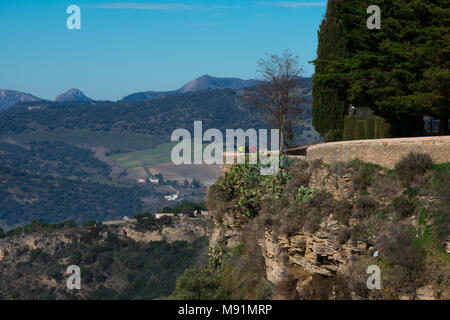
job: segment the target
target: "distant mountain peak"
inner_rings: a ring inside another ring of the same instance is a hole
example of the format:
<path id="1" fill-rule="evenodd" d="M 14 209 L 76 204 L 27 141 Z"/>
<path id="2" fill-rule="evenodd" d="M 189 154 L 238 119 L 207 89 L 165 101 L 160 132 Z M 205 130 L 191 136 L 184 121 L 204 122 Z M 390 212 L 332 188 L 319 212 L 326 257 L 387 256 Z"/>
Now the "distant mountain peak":
<path id="1" fill-rule="evenodd" d="M 14 90 L 10 90 L 0 89 L 0 111 L 5 110 L 9 108 L 18 103 L 36 101 L 44 100 L 42 99 L 34 96 L 30 94 Z"/>
<path id="2" fill-rule="evenodd" d="M 196 79 L 185 84 L 182 88 L 177 91 L 182 92 L 186 92 L 206 90 L 219 89 L 241 89 L 253 86 L 257 84 L 257 80 L 245 80 L 237 78 L 221 78 L 213 77 L 207 74 L 205 74 Z"/>
<path id="3" fill-rule="evenodd" d="M 67 92 L 60 94 L 56 97 L 55 101 L 59 102 L 74 101 L 78 101 L 87 102 L 94 101 L 86 96 L 85 96 L 83 92 L 80 90 L 75 88 L 71 88 Z"/>
<path id="4" fill-rule="evenodd" d="M 140 101 L 157 99 L 176 94 L 192 92 L 198 91 L 222 89 L 232 89 L 237 90 L 242 89 L 248 87 L 254 86 L 259 82 L 256 80 L 245 80 L 237 78 L 222 78 L 214 77 L 208 74 L 205 74 L 187 83 L 178 90 L 168 91 L 150 91 L 135 93 L 129 95 L 124 97 L 121 101 Z"/>

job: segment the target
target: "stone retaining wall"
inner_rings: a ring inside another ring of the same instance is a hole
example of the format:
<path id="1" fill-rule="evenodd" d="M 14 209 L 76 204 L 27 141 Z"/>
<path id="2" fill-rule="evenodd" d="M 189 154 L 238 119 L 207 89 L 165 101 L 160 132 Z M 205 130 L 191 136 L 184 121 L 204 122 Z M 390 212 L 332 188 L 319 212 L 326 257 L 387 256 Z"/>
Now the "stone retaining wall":
<path id="1" fill-rule="evenodd" d="M 411 152 L 425 153 L 430 155 L 433 160 L 436 164 L 450 162 L 450 136 L 438 136 L 434 137 L 399 138 L 389 139 L 358 140 L 318 144 L 308 148 L 306 157 L 307 161 L 312 161 L 317 159 L 321 159 L 326 163 L 351 161 L 356 158 L 366 162 L 375 163 L 385 168 L 392 169 L 398 161 Z"/>

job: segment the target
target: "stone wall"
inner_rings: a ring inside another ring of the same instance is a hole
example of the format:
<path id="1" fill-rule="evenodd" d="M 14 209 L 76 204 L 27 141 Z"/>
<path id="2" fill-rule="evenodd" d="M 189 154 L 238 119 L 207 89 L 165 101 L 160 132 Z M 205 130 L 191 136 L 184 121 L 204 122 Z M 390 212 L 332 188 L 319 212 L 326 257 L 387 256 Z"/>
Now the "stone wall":
<path id="1" fill-rule="evenodd" d="M 425 153 L 430 155 L 433 160 L 436 164 L 450 162 L 450 136 L 437 136 L 433 137 L 399 138 L 389 139 L 358 140 L 318 144 L 308 148 L 306 157 L 307 161 L 312 161 L 318 159 L 322 159 L 325 163 L 340 162 L 346 162 L 357 158 L 363 161 L 374 163 L 386 168 L 392 169 L 398 161 L 411 152 Z"/>

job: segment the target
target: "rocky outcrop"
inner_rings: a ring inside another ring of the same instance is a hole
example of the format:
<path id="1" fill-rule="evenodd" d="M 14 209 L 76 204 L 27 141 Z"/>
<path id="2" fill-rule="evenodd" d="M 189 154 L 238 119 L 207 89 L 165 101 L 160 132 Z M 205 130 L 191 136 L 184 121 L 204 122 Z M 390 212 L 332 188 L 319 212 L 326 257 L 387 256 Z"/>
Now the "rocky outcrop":
<path id="1" fill-rule="evenodd" d="M 78 89 L 72 88 L 66 92 L 58 95 L 55 100 L 57 102 L 63 102 L 76 101 L 87 102 L 94 101 L 90 98 L 86 97 L 82 91 Z"/>
<path id="2" fill-rule="evenodd" d="M 209 229 L 206 221 L 197 219 L 182 219 L 173 226 L 168 227 L 164 227 L 160 230 L 152 231 L 138 231 L 134 225 L 125 225 L 119 230 L 119 234 L 123 237 L 135 240 L 137 242 L 163 241 L 167 242 L 182 241 L 192 242 L 200 237 L 207 236 L 209 235 Z"/>
<path id="3" fill-rule="evenodd" d="M 165 241 L 170 243 L 176 241 L 182 241 L 193 242 L 194 240 L 204 236 L 209 236 L 210 232 L 209 224 L 207 220 L 196 218 L 182 218 L 174 221 L 173 225 L 164 227 L 154 231 L 137 230 L 135 221 L 116 223 L 106 223 L 102 228 L 98 229 L 99 241 L 103 241 L 107 238 L 109 233 L 115 234 L 124 239 L 132 239 L 137 242 Z M 20 259 L 22 253 L 37 249 L 41 249 L 47 254 L 53 255 L 55 251 L 60 249 L 70 243 L 79 242 L 83 242 L 85 238 L 96 232 L 97 226 L 92 228 L 74 229 L 70 229 L 62 231 L 57 231 L 49 233 L 40 233 L 28 235 L 8 237 L 0 240 L 0 262 L 9 259 Z"/>
<path id="4" fill-rule="evenodd" d="M 341 227 L 338 222 L 331 215 L 321 223 L 319 230 L 313 233 L 305 232 L 300 232 L 290 237 L 282 236 L 274 237 L 273 230 L 266 230 L 264 238 L 261 242 L 261 245 L 266 262 L 268 280 L 275 283 L 280 281 L 285 278 L 290 268 L 300 268 L 312 275 L 316 275 L 331 276 L 345 273 L 351 265 L 353 257 L 366 253 L 370 248 L 369 244 L 364 242 L 348 240 L 345 244 L 339 244 L 339 232 Z"/>
<path id="5" fill-rule="evenodd" d="M 213 246 L 218 246 L 218 245 L 229 248 L 233 248 L 243 242 L 243 235 L 248 223 L 248 219 L 244 217 L 238 212 L 229 212 L 231 213 L 220 217 L 211 216 L 212 222 L 212 227 L 210 239 L 210 244 Z"/>
<path id="6" fill-rule="evenodd" d="M 368 217 L 359 213 L 359 204 L 366 200 L 354 191 L 355 180 L 351 173 L 344 172 L 337 174 L 328 166 L 322 165 L 312 170 L 307 188 L 331 194 L 332 198 L 340 203 L 347 203 L 350 207 L 351 213 L 343 218 L 338 206 L 333 208 L 331 213 L 321 217 L 319 225 L 310 232 L 304 225 L 293 232 L 289 229 L 289 235 L 281 234 L 281 229 L 277 227 L 277 223 L 288 223 L 284 221 L 273 221 L 261 227 L 259 219 L 247 219 L 238 212 L 217 213 L 212 219 L 213 226 L 210 241 L 211 245 L 220 245 L 231 249 L 242 243 L 246 244 L 246 239 L 251 236 L 256 239 L 264 259 L 266 278 L 275 286 L 286 287 L 286 283 L 293 284 L 298 297 L 304 297 L 308 286 L 313 286 L 323 279 L 334 280 L 326 283 L 334 283 L 331 295 L 327 298 L 378 299 L 385 298 L 382 291 L 363 292 L 368 290 L 366 286 L 367 279 L 366 268 L 371 265 L 370 261 L 376 261 L 379 249 L 383 256 L 382 250 L 375 247 L 376 234 L 364 232 L 367 228 L 372 227 L 377 223 L 378 232 L 382 232 L 384 226 L 394 219 L 391 217 L 368 224 Z M 423 300 L 442 299 L 450 295 L 450 291 L 430 280 L 421 284 L 416 288 L 414 298 Z M 390 199 L 385 199 L 385 192 L 375 194 L 373 186 L 369 186 L 366 193 L 372 195 L 372 200 L 386 210 L 394 197 L 401 195 L 402 190 L 393 190 Z M 412 215 L 397 223 L 411 224 L 418 228 L 417 216 Z M 410 299 L 414 295 L 409 296 L 390 292 L 390 297 L 401 299 Z M 348 290 L 345 297 L 334 293 L 338 288 Z M 450 253 L 450 238 L 444 244 L 445 253 Z M 275 294 L 275 299 L 288 299 L 292 297 Z M 436 200 L 423 198 L 423 203 L 431 203 Z M 267 213 L 263 213 L 262 219 L 267 219 Z M 384 170 L 380 169 L 379 174 L 384 174 Z"/>

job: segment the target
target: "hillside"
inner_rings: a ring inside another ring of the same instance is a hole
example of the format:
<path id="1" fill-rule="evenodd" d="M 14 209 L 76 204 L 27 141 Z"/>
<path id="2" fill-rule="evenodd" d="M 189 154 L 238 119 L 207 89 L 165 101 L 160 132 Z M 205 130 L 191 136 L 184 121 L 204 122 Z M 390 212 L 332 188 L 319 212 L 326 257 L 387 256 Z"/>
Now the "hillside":
<path id="1" fill-rule="evenodd" d="M 143 191 L 129 187 L 121 187 L 88 181 L 76 180 L 46 175 L 38 175 L 9 167 L 0 164 L 0 187 L 2 191 L 0 195 L 0 226 L 7 229 L 28 223 L 34 220 L 41 220 L 47 222 L 58 222 L 63 220 L 72 219 L 78 223 L 82 223 L 89 220 L 107 220 L 116 219 L 142 211 L 142 203 L 139 197 Z M 152 190 L 148 190 L 144 193 L 152 194 Z"/>
<path id="2" fill-rule="evenodd" d="M 264 122 L 256 116 L 238 108 L 236 101 L 240 93 L 230 89 L 188 93 L 150 101 L 130 102 L 93 102 L 89 103 L 79 102 L 58 103 L 52 102 L 41 102 L 20 104 L 7 111 L 0 114 L 0 133 L 47 130 L 52 131 L 58 128 L 83 129 L 107 131 L 114 130 L 119 130 L 156 135 L 170 135 L 175 128 L 191 128 L 195 119 L 202 119 L 205 126 L 223 129 L 227 128 L 252 127 L 259 128 L 263 126 Z"/>
<path id="3" fill-rule="evenodd" d="M 229 128 L 257 129 L 270 127 L 266 121 L 256 113 L 242 109 L 239 101 L 243 92 L 230 89 L 222 89 L 183 93 L 149 101 L 121 102 L 89 102 L 75 101 L 62 103 L 52 102 L 35 102 L 18 104 L 5 112 L 0 113 L 0 134 L 31 132 L 54 131 L 58 129 L 83 129 L 93 131 L 125 131 L 137 134 L 164 135 L 169 137 L 173 130 L 180 128 L 191 129 L 195 120 L 202 119 L 204 128 L 216 128 L 222 130 Z M 310 143 L 314 141 L 320 141 L 320 137 L 314 131 L 311 126 L 311 116 L 310 105 L 306 105 L 307 110 L 302 123 L 295 127 L 298 143 Z"/>

